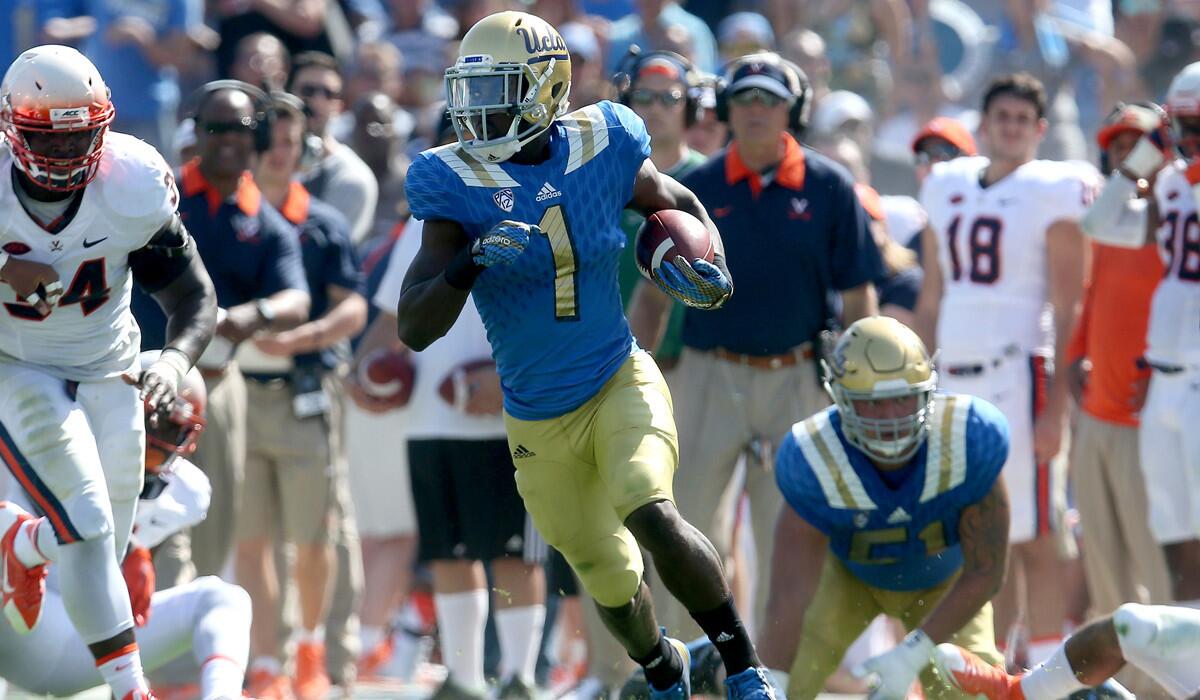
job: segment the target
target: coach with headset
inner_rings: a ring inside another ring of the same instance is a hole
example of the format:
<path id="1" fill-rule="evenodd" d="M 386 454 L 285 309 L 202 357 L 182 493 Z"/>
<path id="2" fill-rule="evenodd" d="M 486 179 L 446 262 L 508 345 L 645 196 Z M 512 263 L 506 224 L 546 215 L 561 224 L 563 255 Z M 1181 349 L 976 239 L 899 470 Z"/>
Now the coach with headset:
<path id="1" fill-rule="evenodd" d="M 208 519 L 191 531 L 191 556 L 177 539 L 155 555 L 159 581 L 164 586 L 188 577 L 189 557 L 198 575 L 219 574 L 230 557 L 234 540 L 246 450 L 246 385 L 232 357 L 233 348 L 258 332 L 290 329 L 308 320 L 310 301 L 297 231 L 262 196 L 251 175 L 257 159 L 270 148 L 274 111 L 265 93 L 237 80 L 209 82 L 189 102 L 195 118 L 197 157 L 183 166 L 178 174 L 180 216 L 193 237 L 201 257 L 212 278 L 221 310 L 216 337 L 198 364 L 208 388 L 207 428 L 194 460 L 209 477 L 213 490 Z M 136 292 L 131 306 L 142 330 L 142 349 L 163 347 L 166 320 L 150 296 Z"/>
<path id="2" fill-rule="evenodd" d="M 882 263 L 849 174 L 833 161 L 798 143 L 806 125 L 812 91 L 802 70 L 773 53 L 756 53 L 733 60 L 726 69 L 717 96 L 717 115 L 730 126 L 731 144 L 680 181 L 697 195 L 722 233 L 731 272 L 738 281 L 736 292 L 719 311 L 685 311 L 682 359 L 668 381 L 673 396 L 680 443 L 680 466 L 675 481 L 675 497 L 682 516 L 705 533 L 723 556 L 728 556 L 740 493 L 729 493 L 740 458 L 745 457 L 744 491 L 749 495 L 758 559 L 754 618 L 762 631 L 776 518 L 783 500 L 773 478 L 774 449 L 792 425 L 830 403 L 818 378 L 815 342 L 821 332 L 862 317 L 878 313 L 872 280 L 882 277 Z M 655 347 L 670 303 L 653 285 L 642 284 L 630 312 L 635 336 L 643 347 Z M 676 635 L 694 633 L 688 613 L 669 602 L 661 617 Z"/>

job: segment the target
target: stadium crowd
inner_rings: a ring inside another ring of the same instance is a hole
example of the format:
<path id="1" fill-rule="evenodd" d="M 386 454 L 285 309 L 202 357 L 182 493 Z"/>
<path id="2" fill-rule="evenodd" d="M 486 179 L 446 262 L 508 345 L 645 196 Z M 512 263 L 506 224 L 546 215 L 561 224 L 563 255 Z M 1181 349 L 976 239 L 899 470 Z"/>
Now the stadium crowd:
<path id="1" fill-rule="evenodd" d="M 402 310 L 408 271 L 421 268 L 430 225 L 411 211 L 406 176 L 423 151 L 464 137 L 447 112 L 445 75 L 469 29 L 496 11 L 525 11 L 555 26 L 570 55 L 569 111 L 616 100 L 645 122 L 648 162 L 692 191 L 717 225 L 737 291 L 718 312 L 675 301 L 639 273 L 633 242 L 644 217 L 628 208 L 619 222 L 628 239 L 617 265 L 621 296 L 636 343 L 652 352 L 674 400 L 679 462 L 673 493 L 680 514 L 713 543 L 760 658 L 792 696 L 870 691 L 855 667 L 899 645 L 921 620 L 895 599 L 879 599 L 848 636 L 811 641 L 779 629 L 847 624 L 815 577 L 856 576 L 825 561 L 840 539 L 792 496 L 781 469 L 805 419 L 842 399 L 824 384 L 836 334 L 859 319 L 882 314 L 910 326 L 929 350 L 940 386 L 996 403 L 1009 422 L 1004 586 L 986 590 L 987 627 L 953 641 L 1013 670 L 1050 661 L 1073 630 L 1128 603 L 1200 606 L 1200 507 L 1200 431 L 1200 230 L 1194 211 L 1163 206 L 1190 197 L 1200 175 L 1174 159 L 1200 157 L 1200 11 L 1184 0 L 0 0 L 0 66 L 40 43 L 74 46 L 97 66 L 116 108 L 111 128 L 154 145 L 174 171 L 179 212 L 208 271 L 220 307 L 215 337 L 197 364 L 207 395 L 194 461 L 212 488 L 206 520 L 154 542 L 152 584 L 162 591 L 215 575 L 248 591 L 253 617 L 245 676 L 248 697 L 316 700 L 370 681 L 390 691 L 417 684 L 443 700 L 629 697 L 641 671 L 587 598 L 601 588 L 551 546 L 571 540 L 527 516 L 513 466 L 536 456 L 526 415 L 517 440 L 475 293 L 446 335 L 418 353 L 399 341 L 413 326 Z M 643 557 L 658 618 L 671 636 L 692 641 L 693 693 L 720 693 L 718 648 L 703 644 L 707 624 L 668 594 L 657 550 Z M 804 487 L 865 515 L 875 509 L 862 484 L 833 468 Z M 147 288 L 132 293 L 144 351 L 164 348 L 172 327 Z M 167 663 L 149 676 L 159 700 L 202 697 L 195 670 Z M 514 210 L 499 165 L 472 170 L 500 209 Z M 1141 697 L 1168 697 L 1155 679 L 1128 667 L 1117 678 Z M 878 511 L 895 532 L 917 513 Z M 874 549 L 900 540 L 867 543 L 863 561 L 904 554 Z M 1166 284 L 1184 285 L 1180 301 L 1160 301 Z M 546 183 L 537 200 L 573 196 Z M 584 507 L 564 517 L 581 523 L 594 516 Z M 1022 295 L 1033 287 L 1043 296 L 1032 309 Z M 946 456 L 942 490 L 956 477 Z M 809 524 L 788 526 L 793 509 Z M 1158 160 L 1138 149 L 1153 140 Z M 576 312 L 559 298 L 560 318 Z"/>

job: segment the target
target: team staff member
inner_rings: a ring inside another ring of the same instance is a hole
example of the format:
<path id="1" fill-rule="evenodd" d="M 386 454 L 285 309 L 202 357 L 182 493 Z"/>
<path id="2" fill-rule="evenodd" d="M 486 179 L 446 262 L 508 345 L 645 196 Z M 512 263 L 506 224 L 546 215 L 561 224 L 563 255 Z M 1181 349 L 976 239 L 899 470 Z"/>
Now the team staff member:
<path id="1" fill-rule="evenodd" d="M 303 153 L 306 123 L 303 103 L 290 94 L 272 94 L 275 119 L 271 149 L 261 158 L 254 177 L 264 196 L 299 231 L 303 260 L 312 301 L 308 321 L 291 330 L 260 334 L 240 348 L 238 359 L 247 383 L 247 433 L 256 437 L 247 447 L 245 487 L 243 491 L 242 525 L 238 532 L 237 578 L 252 595 L 256 624 L 252 636 L 251 694 L 258 697 L 279 681 L 279 588 L 271 545 L 276 538 L 296 545 L 292 574 L 298 594 L 301 630 L 296 650 L 295 689 L 300 700 L 323 697 L 330 690 L 319 627 L 324 620 L 333 583 L 333 551 L 330 545 L 331 525 L 335 521 L 337 489 L 345 474 L 341 471 L 340 417 L 333 375 L 344 359 L 344 341 L 363 327 L 366 317 L 363 275 L 359 272 L 346 220 L 330 206 L 314 198 L 294 179 Z"/>
<path id="2" fill-rule="evenodd" d="M 271 110 L 264 94 L 251 86 L 226 80 L 205 86 L 195 102 L 197 157 L 183 166 L 179 174 L 180 216 L 190 231 L 213 282 L 223 314 L 217 328 L 217 337 L 199 364 L 206 383 L 209 400 L 206 437 L 195 458 L 214 487 L 208 519 L 192 530 L 190 559 L 199 575 L 219 574 L 231 553 L 237 524 L 246 447 L 246 391 L 244 379 L 226 350 L 260 331 L 289 329 L 307 321 L 310 302 L 298 237 L 294 228 L 262 197 L 249 172 L 259 154 L 269 148 Z M 142 331 L 142 349 L 162 348 L 167 327 L 163 315 L 151 298 L 138 293 L 131 304 Z M 189 559 L 186 545 L 176 539 L 160 549 L 156 559 L 160 587 L 177 584 Z"/>
<path id="3" fill-rule="evenodd" d="M 840 291 L 845 322 L 877 313 L 873 281 L 884 274 L 879 252 L 848 173 L 826 157 L 800 145 L 789 131 L 803 129 L 810 89 L 802 72 L 773 53 L 746 55 L 730 64 L 717 112 L 728 121 L 733 137 L 731 145 L 681 181 L 699 197 L 727 242 L 727 256 L 738 290 L 720 310 L 698 313 L 690 309 L 685 314 L 682 358 L 669 383 L 677 410 L 680 440 L 680 471 L 674 485 L 681 514 L 705 533 L 725 558 L 730 551 L 735 499 L 723 498 L 741 454 L 749 456 L 745 485 L 751 501 L 753 529 L 758 552 L 771 552 L 774 524 L 783 500 L 771 475 L 774 448 L 792 423 L 829 403 L 817 379 L 812 340 L 830 326 L 829 297 Z M 666 296 L 644 285 L 628 315 L 636 338 L 649 348 L 658 336 L 669 305 Z M 770 564 L 764 558 L 756 577 L 756 618 L 761 624 Z M 672 603 L 662 613 L 667 625 L 687 625 L 688 616 Z M 684 626 L 683 638 L 695 630 Z"/>

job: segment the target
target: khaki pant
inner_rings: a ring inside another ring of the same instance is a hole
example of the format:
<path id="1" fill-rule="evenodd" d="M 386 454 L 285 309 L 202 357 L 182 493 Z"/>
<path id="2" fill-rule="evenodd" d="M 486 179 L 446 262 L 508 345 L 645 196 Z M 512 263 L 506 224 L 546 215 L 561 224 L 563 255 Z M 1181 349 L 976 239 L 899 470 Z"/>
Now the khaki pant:
<path id="1" fill-rule="evenodd" d="M 740 612 L 760 630 L 768 592 L 775 523 L 783 500 L 774 480 L 774 452 L 792 425 L 830 404 L 817 378 L 817 367 L 811 361 L 777 369 L 757 369 L 721 360 L 711 354 L 685 348 L 678 366 L 667 377 L 673 399 L 680 446 L 680 462 L 674 481 L 675 500 L 682 516 L 710 539 L 724 561 L 729 561 L 737 500 L 729 492 L 739 457 L 747 456 L 745 487 L 750 503 L 758 566 L 755 572 L 755 610 Z M 654 600 L 659 619 L 676 638 L 691 639 L 703 635 L 688 613 L 662 586 L 655 586 Z"/>
<path id="2" fill-rule="evenodd" d="M 1124 602 L 1153 604 L 1169 602 L 1171 593 L 1168 572 L 1162 550 L 1151 532 L 1144 474 L 1139 464 L 1139 428 L 1104 422 L 1080 411 L 1075 429 L 1071 459 L 1075 491 L 1083 534 L 1083 562 L 1093 615 L 1108 615 Z M 1149 678 L 1128 666 L 1118 678 L 1140 697 L 1162 692 Z"/>
<path id="3" fill-rule="evenodd" d="M 208 395 L 205 430 L 201 433 L 194 456 L 190 458 L 209 478 L 212 489 L 212 499 L 206 519 L 190 531 L 190 548 L 180 541 L 170 541 L 159 548 L 154 559 L 158 577 L 162 581 L 178 581 L 189 580 L 187 569 L 191 568 L 186 558 L 190 552 L 193 576 L 220 575 L 231 555 L 238 524 L 246 447 L 246 416 L 247 404 L 245 380 L 235 365 L 230 365 L 225 372 L 205 378 Z"/>

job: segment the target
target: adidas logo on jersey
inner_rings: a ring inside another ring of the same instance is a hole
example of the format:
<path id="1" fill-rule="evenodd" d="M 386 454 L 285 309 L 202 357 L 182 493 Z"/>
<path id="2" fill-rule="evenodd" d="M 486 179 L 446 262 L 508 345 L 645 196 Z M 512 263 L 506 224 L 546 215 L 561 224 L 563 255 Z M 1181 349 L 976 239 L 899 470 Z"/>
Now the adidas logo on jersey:
<path id="1" fill-rule="evenodd" d="M 898 507 L 889 516 L 886 521 L 889 524 L 897 524 L 911 521 L 911 517 L 902 507 Z"/>
<path id="2" fill-rule="evenodd" d="M 550 183 L 546 182 L 539 191 L 535 199 L 538 202 L 542 202 L 551 199 L 561 197 L 562 193 L 554 188 Z"/>
<path id="3" fill-rule="evenodd" d="M 518 444 L 512 453 L 514 459 L 522 459 L 536 456 L 536 453 L 522 445 Z"/>

